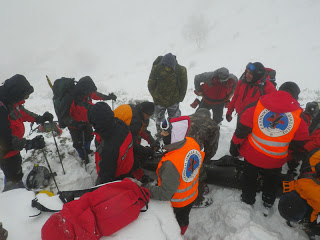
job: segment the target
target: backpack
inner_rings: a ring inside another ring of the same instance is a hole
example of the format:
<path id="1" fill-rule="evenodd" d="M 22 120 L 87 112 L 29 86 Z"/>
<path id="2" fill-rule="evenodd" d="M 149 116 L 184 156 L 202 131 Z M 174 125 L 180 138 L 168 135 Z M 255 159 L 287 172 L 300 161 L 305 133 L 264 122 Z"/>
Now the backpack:
<path id="1" fill-rule="evenodd" d="M 85 240 L 89 239 L 93 240 L 97 240 L 104 236 L 108 236 L 116 232 L 138 218 L 140 212 L 146 212 L 141 208 L 148 207 L 150 197 L 150 193 L 148 189 L 140 187 L 129 179 L 125 179 L 121 181 L 108 183 L 91 192 L 85 193 L 80 199 L 66 203 L 61 211 L 52 215 L 43 226 L 41 230 L 41 239 L 46 240 L 71 240 L 69 239 Z"/>
<path id="2" fill-rule="evenodd" d="M 58 118 L 59 125 L 61 128 L 65 128 L 66 126 L 64 123 L 64 118 L 68 116 L 71 105 L 73 101 L 73 94 L 75 87 L 75 79 L 73 78 L 68 78 L 62 77 L 62 78 L 55 80 L 55 81 L 52 87 L 53 93 L 53 101 L 56 114 Z"/>

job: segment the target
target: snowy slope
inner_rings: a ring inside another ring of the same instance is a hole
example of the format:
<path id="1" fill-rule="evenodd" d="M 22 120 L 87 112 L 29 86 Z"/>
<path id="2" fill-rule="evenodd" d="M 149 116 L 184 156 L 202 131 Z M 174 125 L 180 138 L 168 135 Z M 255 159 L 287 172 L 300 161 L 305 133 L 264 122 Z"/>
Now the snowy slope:
<path id="1" fill-rule="evenodd" d="M 187 67 L 189 82 L 187 95 L 181 106 L 182 114 L 187 115 L 195 111 L 188 105 L 194 100 L 193 87 L 193 79 L 195 74 L 225 66 L 234 74 L 239 77 L 249 61 L 261 61 L 265 66 L 277 69 L 277 80 L 279 84 L 288 81 L 296 81 L 304 90 L 300 98 L 302 105 L 311 100 L 320 101 L 320 87 L 317 76 L 320 59 L 320 0 L 269 0 L 265 1 L 243 0 L 188 0 L 184 1 L 174 0 L 153 1 L 141 0 L 136 1 L 122 0 L 96 1 L 74 0 L 64 1 L 17 0 L 13 1 L 0 1 L 0 82 L 17 73 L 24 74 L 36 90 L 26 102 L 26 108 L 40 114 L 48 110 L 54 112 L 52 102 L 52 93 L 45 80 L 45 74 L 53 80 L 62 76 L 79 78 L 88 75 L 92 77 L 100 91 L 104 93 L 114 92 L 119 97 L 116 106 L 136 99 L 145 100 L 152 100 L 147 89 L 147 81 L 153 60 L 158 56 L 171 52 L 176 55 L 180 64 Z M 257 204 L 252 208 L 239 201 L 240 191 L 212 186 L 210 193 L 215 202 L 209 209 L 193 209 L 190 215 L 190 226 L 183 239 L 197 240 L 208 239 L 214 240 L 267 239 L 293 240 L 308 239 L 301 230 L 290 229 L 274 207 L 272 216 L 266 218 L 261 215 L 261 196 L 257 195 Z M 32 239 L 40 239 L 40 228 L 51 214 L 43 214 L 31 220 L 28 216 L 37 212 L 29 206 L 34 193 L 21 190 L 6 193 L 0 193 L 0 220 L 9 231 L 9 240 Z M 72 147 L 69 134 L 66 130 L 61 138 L 57 139 L 66 172 L 64 176 L 62 172 L 51 134 L 46 135 L 47 153 L 53 171 L 57 172 L 57 180 L 60 190 L 80 189 L 92 186 L 96 178 L 92 156 L 86 172 Z M 145 234 L 153 239 L 174 239 L 179 229 L 173 222 L 172 211 L 168 204 L 152 201 L 150 211 L 145 215 L 110 239 L 139 239 Z M 230 123 L 224 121 L 221 127 L 221 138 L 215 160 L 228 153 L 229 143 L 235 127 L 235 120 Z M 45 166 L 45 162 L 42 153 L 22 152 L 24 173 L 29 172 L 35 162 Z M 156 132 L 153 120 L 150 126 L 152 132 Z M 0 172 L 0 191 L 2 188 L 3 176 Z M 53 183 L 49 186 L 51 191 L 57 192 Z M 26 137 L 29 131 L 29 124 L 26 124 Z M 28 139 L 37 136 L 34 132 Z"/>

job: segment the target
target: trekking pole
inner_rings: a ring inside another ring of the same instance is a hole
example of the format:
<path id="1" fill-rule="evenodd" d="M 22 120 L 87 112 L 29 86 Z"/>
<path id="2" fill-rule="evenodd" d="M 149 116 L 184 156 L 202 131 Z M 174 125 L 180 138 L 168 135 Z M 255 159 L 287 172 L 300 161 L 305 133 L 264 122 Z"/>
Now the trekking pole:
<path id="1" fill-rule="evenodd" d="M 112 100 L 112 112 L 114 109 L 114 100 Z"/>
<path id="2" fill-rule="evenodd" d="M 54 134 L 53 127 L 53 122 L 50 122 L 51 127 L 51 131 L 55 144 L 59 158 L 62 168 L 64 175 L 65 173 L 64 167 L 62 161 L 62 160 L 58 147 Z"/>
<path id="3" fill-rule="evenodd" d="M 56 187 L 58 191 L 59 194 L 60 192 L 60 191 L 58 187 L 57 183 L 54 176 L 56 175 L 52 172 L 52 170 L 48 160 L 44 149 L 42 149 L 43 154 L 45 158 L 47 164 L 50 172 L 54 181 Z"/>
<path id="4" fill-rule="evenodd" d="M 85 146 L 85 133 L 83 129 L 82 131 L 82 148 L 84 157 L 85 169 L 87 172 L 86 164 L 90 162 L 89 161 L 87 153 Z"/>

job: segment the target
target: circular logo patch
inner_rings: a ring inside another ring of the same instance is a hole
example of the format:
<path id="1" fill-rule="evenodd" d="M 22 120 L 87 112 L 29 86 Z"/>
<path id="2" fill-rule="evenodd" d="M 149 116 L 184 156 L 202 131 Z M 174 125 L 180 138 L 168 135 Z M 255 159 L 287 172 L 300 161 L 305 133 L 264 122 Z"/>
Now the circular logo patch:
<path id="1" fill-rule="evenodd" d="M 270 111 L 266 109 L 264 109 L 260 114 L 258 118 L 258 125 L 261 131 L 268 136 L 272 137 L 276 137 L 283 136 L 289 133 L 292 129 L 294 124 L 294 120 L 293 116 L 291 112 L 285 113 L 275 113 Z"/>
<path id="2" fill-rule="evenodd" d="M 199 171 L 201 162 L 202 161 L 202 157 L 199 151 L 194 149 L 191 149 L 187 154 L 184 161 L 184 167 L 182 175 L 184 182 L 190 182 L 194 180 Z"/>

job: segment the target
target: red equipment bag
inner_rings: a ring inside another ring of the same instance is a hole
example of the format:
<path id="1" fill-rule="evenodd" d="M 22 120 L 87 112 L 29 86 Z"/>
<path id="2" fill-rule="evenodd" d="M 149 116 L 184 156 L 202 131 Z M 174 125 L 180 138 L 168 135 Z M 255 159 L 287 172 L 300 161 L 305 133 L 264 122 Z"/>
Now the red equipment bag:
<path id="1" fill-rule="evenodd" d="M 43 226 L 41 232 L 41 238 L 44 240 L 65 240 L 63 239 L 94 240 L 99 239 L 103 236 L 108 236 L 116 232 L 138 218 L 139 213 L 147 210 L 141 210 L 145 205 L 147 209 L 150 197 L 150 193 L 148 189 L 140 187 L 129 179 L 125 179 L 122 181 L 106 184 L 91 192 L 85 194 L 79 199 L 66 203 L 61 211 L 52 215 Z"/>

